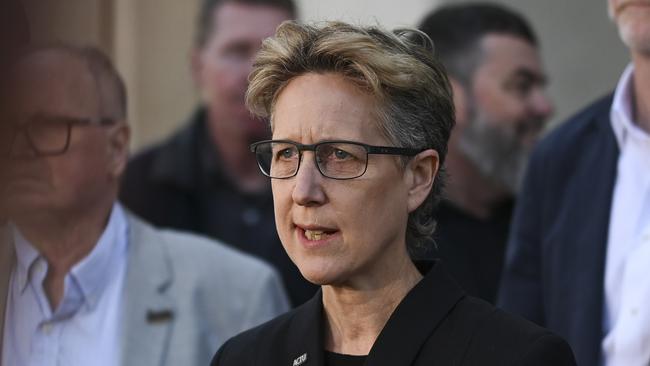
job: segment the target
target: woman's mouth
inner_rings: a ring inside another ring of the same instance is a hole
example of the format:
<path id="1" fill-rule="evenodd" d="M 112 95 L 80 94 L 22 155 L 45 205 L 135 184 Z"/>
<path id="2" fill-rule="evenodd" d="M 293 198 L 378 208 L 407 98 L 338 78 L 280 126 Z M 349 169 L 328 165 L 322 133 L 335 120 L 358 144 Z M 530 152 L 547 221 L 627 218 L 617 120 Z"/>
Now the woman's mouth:
<path id="1" fill-rule="evenodd" d="M 316 241 L 324 239 L 330 236 L 331 236 L 331 232 L 329 233 L 325 231 L 321 230 L 304 230 L 304 234 L 307 239 L 312 241 Z"/>
<path id="2" fill-rule="evenodd" d="M 299 236 L 308 244 L 316 244 L 316 245 L 324 243 L 340 232 L 334 229 L 316 228 L 311 228 L 309 229 L 298 226 L 296 226 Z"/>

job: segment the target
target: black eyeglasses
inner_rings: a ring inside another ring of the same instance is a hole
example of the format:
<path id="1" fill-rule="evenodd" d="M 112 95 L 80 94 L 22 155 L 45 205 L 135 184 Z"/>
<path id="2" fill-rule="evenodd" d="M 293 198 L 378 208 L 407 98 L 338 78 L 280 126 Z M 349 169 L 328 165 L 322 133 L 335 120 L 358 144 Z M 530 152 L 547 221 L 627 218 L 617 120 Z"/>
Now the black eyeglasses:
<path id="1" fill-rule="evenodd" d="M 362 176 L 367 170 L 368 154 L 376 154 L 413 156 L 425 150 L 420 149 L 396 147 L 374 146 L 356 142 L 339 140 L 329 140 L 309 145 L 305 145 L 289 140 L 267 140 L 255 143 L 250 146 L 251 151 L 255 153 L 258 165 L 263 174 L 271 178 L 282 179 L 291 178 L 297 174 L 302 158 L 302 151 L 313 151 L 316 165 L 321 174 L 326 177 L 339 180 L 352 179 Z"/>
<path id="2" fill-rule="evenodd" d="M 104 118 L 96 118 L 46 117 L 42 116 L 17 125 L 5 125 L 4 130 L 1 132 L 2 146 L 6 147 L 4 154 L 10 157 L 16 157 L 15 148 L 17 137 L 22 133 L 35 156 L 48 156 L 64 154 L 69 148 L 72 127 L 77 125 L 86 126 L 92 125 L 103 126 L 113 125 L 116 121 L 114 119 Z"/>

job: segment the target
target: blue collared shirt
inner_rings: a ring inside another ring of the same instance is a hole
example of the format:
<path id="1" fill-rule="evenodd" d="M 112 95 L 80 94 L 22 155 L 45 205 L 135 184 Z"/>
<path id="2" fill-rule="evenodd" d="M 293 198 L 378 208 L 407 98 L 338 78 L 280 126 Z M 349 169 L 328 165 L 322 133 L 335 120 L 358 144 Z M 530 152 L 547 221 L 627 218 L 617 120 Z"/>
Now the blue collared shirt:
<path id="1" fill-rule="evenodd" d="M 13 227 L 14 241 L 18 261 L 12 272 L 6 308 L 2 358 L 2 366 L 95 365 L 118 365 L 120 361 L 120 323 L 123 285 L 126 272 L 128 237 L 128 225 L 123 209 L 115 203 L 106 227 L 91 253 L 74 266 L 65 277 L 63 298 L 56 309 L 52 309 L 42 285 L 48 270 L 48 264 L 35 248 L 21 234 L 17 228 Z"/>
<path id="2" fill-rule="evenodd" d="M 620 80 L 615 93 L 611 110 L 611 122 L 620 152 L 618 159 L 616 179 L 612 198 L 605 265 L 604 288 L 605 292 L 604 323 L 605 335 L 601 344 L 604 365 L 609 366 L 621 365 L 628 366 L 647 365 L 650 361 L 650 307 L 650 277 L 648 277 L 648 264 L 650 260 L 650 133 L 643 130 L 635 120 L 634 105 L 634 66 L 629 64 Z"/>

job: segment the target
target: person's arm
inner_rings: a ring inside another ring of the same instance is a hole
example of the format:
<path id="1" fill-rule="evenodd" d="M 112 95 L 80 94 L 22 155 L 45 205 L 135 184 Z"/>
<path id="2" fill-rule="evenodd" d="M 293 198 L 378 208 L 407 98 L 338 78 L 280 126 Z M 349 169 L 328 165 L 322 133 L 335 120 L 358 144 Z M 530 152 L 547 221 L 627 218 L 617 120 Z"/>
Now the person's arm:
<path id="1" fill-rule="evenodd" d="M 249 298 L 248 307 L 242 320 L 243 329 L 251 328 L 269 320 L 289 310 L 290 306 L 288 298 L 282 282 L 276 271 L 269 266 L 260 266 L 259 270 L 255 277 L 256 281 L 251 285 L 250 290 L 251 297 Z"/>

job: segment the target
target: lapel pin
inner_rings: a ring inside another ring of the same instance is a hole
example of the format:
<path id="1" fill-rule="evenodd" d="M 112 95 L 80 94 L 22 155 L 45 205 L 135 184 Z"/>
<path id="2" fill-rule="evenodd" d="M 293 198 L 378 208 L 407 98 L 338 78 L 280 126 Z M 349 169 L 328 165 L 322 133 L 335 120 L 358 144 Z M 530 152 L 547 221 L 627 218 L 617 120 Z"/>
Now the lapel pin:
<path id="1" fill-rule="evenodd" d="M 147 312 L 146 319 L 147 317 L 147 322 L 152 324 L 168 322 L 172 320 L 174 315 L 172 311 L 170 310 L 164 309 L 166 310 L 158 310 L 160 311 L 152 310 L 148 310 Z"/>
<path id="2" fill-rule="evenodd" d="M 295 359 L 294 358 L 293 365 L 294 366 L 299 366 L 303 364 L 307 361 L 307 355 L 308 354 L 304 353 L 302 355 Z"/>

